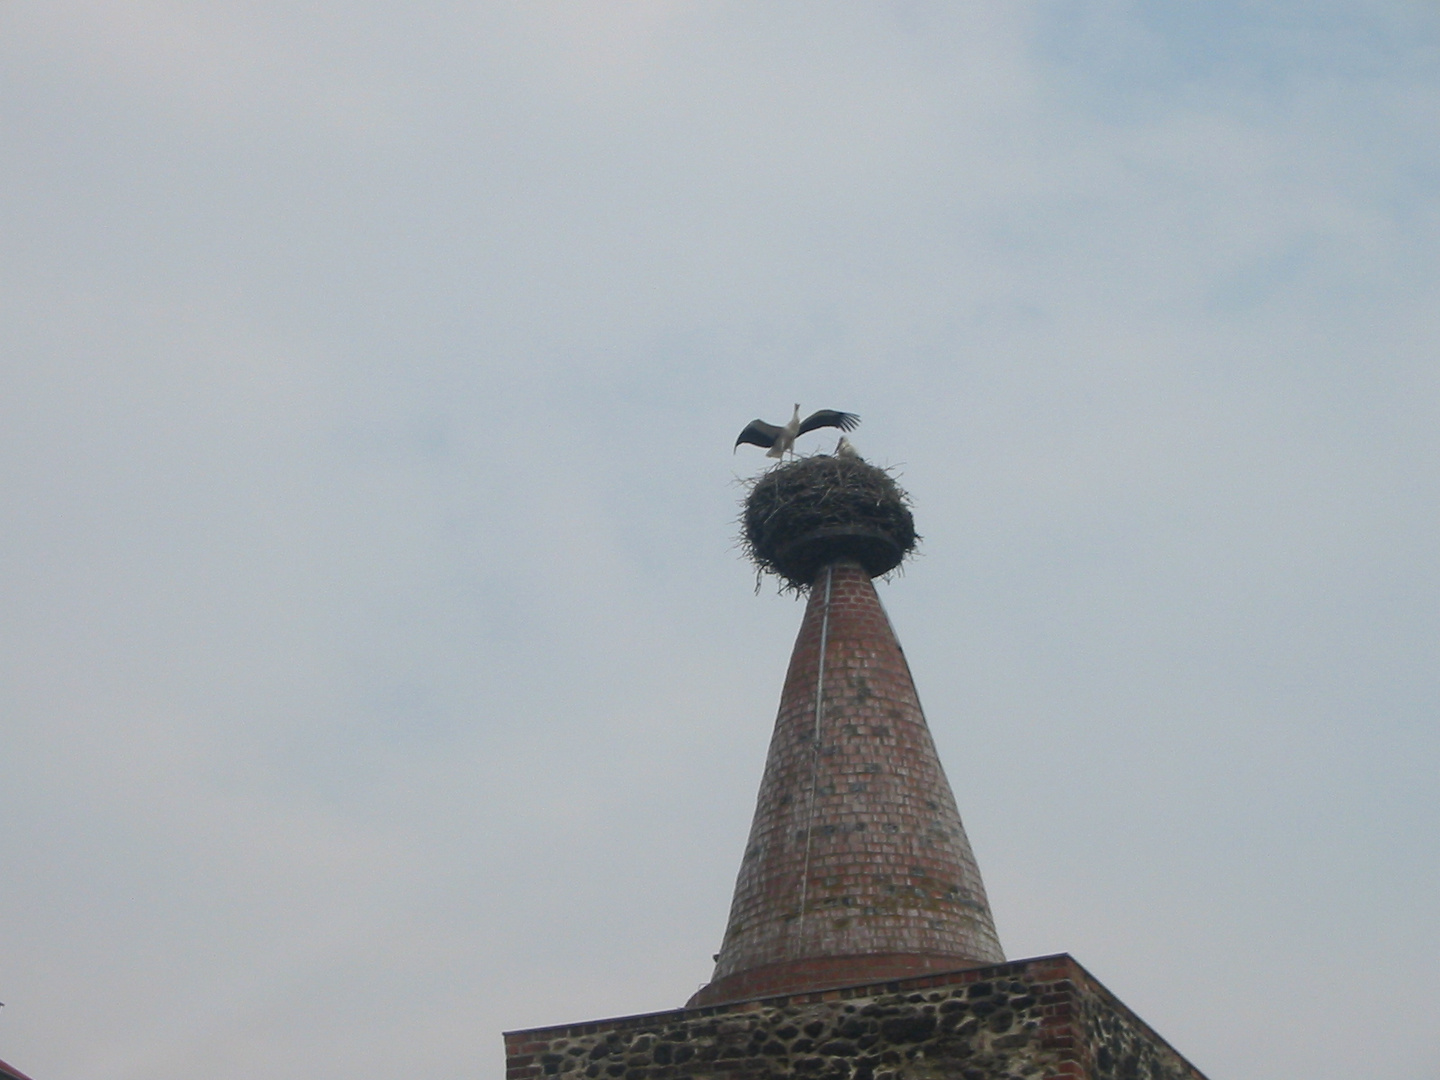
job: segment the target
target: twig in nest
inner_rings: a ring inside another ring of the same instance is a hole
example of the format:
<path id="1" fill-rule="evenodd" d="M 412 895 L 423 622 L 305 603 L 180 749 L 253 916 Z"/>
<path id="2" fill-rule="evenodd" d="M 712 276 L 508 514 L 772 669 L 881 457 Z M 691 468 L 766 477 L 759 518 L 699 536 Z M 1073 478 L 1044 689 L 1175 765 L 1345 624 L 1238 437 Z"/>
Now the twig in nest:
<path id="1" fill-rule="evenodd" d="M 741 542 L 747 557 L 755 564 L 758 574 L 771 573 L 782 579 L 781 590 L 803 591 L 821 564 L 839 558 L 855 558 L 876 575 L 894 571 L 913 551 L 917 540 L 908 496 L 888 472 L 856 458 L 816 455 L 775 466 L 751 482 L 743 505 Z"/>

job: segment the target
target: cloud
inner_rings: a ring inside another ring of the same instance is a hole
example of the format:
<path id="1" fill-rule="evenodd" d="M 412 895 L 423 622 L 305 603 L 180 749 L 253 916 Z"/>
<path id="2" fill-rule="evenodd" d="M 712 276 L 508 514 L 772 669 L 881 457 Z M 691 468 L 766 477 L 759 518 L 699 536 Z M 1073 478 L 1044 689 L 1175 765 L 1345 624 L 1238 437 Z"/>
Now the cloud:
<path id="1" fill-rule="evenodd" d="M 915 494 L 924 556 L 886 590 L 1012 955 L 1070 949 L 1198 1064 L 1218 1075 L 1413 1073 L 1434 1050 L 1407 1014 L 1364 1013 L 1367 1038 L 1275 1039 L 1324 1026 L 1332 1003 L 1273 984 L 1337 985 L 1364 964 L 1406 1001 L 1427 1000 L 1412 946 L 1433 934 L 1434 745 L 1436 318 L 1433 20 L 1420 5 L 1145 8 L 1132 5 L 423 5 L 96 6 L 5 8 L 4 162 L 0 467 L 4 734 L 4 1056 L 35 1076 L 348 1075 L 359 1067 L 498 1076 L 501 1029 L 671 1006 L 707 977 L 740 854 L 798 607 L 754 585 L 733 547 L 737 484 L 758 462 L 728 449 L 743 422 L 802 403 L 862 413 L 856 444 Z"/>

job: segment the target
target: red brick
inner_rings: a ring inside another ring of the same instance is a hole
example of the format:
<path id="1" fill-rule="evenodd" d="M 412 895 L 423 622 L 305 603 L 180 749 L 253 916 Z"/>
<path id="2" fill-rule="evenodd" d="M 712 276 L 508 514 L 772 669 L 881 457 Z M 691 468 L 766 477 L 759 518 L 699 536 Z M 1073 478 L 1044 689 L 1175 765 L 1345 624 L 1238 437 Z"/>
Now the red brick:
<path id="1" fill-rule="evenodd" d="M 810 597 L 791 659 L 726 933 L 712 982 L 691 1000 L 695 1004 L 890 978 L 1003 961 L 975 860 L 923 715 L 906 660 L 868 575 L 857 563 L 839 562 L 821 573 Z M 817 744 L 816 692 L 823 685 Z"/>

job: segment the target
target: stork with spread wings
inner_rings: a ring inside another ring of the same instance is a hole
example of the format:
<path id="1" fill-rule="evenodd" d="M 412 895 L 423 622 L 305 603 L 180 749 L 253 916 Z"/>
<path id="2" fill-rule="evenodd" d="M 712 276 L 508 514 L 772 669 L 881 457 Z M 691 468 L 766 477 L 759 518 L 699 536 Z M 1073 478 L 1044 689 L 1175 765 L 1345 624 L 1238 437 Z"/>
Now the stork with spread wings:
<path id="1" fill-rule="evenodd" d="M 833 410 L 818 410 L 802 421 L 800 417 L 800 406 L 796 402 L 791 420 L 785 426 L 777 426 L 758 419 L 751 421 L 740 434 L 735 444 L 736 450 L 743 442 L 767 448 L 767 457 L 780 458 L 788 451 L 793 454 L 795 442 L 798 436 L 822 427 L 835 427 L 845 432 L 852 431 L 859 423 L 859 417 L 854 414 Z"/>

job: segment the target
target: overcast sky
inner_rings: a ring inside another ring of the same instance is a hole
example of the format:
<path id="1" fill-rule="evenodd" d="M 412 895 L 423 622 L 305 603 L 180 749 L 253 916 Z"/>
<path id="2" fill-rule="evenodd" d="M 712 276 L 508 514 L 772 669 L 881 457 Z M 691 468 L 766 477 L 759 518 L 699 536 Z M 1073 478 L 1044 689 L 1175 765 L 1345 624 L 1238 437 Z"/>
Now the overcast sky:
<path id="1" fill-rule="evenodd" d="M 860 412 L 859 451 L 897 471 L 915 501 L 923 555 L 881 592 L 907 651 L 1012 959 L 1067 950 L 1215 1080 L 1440 1076 L 1440 10 L 1432 1 L 629 3 L 6 0 L 0 11 L 0 1055 L 39 1080 L 337 1080 L 363 1075 L 493 1080 L 503 1075 L 500 1031 L 676 1007 L 710 975 L 801 606 L 755 581 L 734 545 L 739 484 L 764 458 L 731 442 L 751 417 L 785 420 L 793 402 Z"/>

